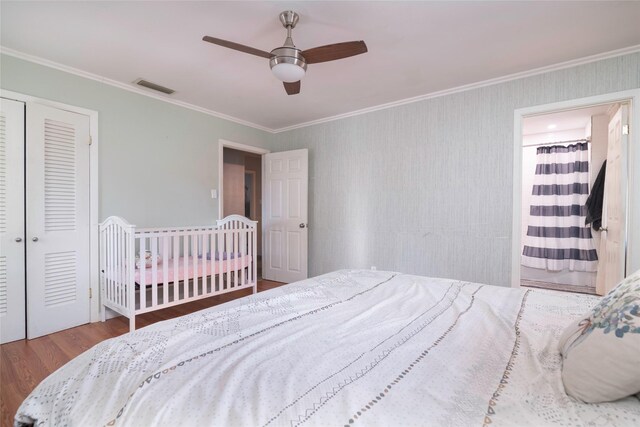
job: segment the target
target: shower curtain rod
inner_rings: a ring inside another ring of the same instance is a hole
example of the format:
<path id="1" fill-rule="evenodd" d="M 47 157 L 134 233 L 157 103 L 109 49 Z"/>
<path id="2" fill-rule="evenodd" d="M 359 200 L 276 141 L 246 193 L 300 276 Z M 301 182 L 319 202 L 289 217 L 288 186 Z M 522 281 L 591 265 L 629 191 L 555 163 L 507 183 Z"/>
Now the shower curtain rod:
<path id="1" fill-rule="evenodd" d="M 572 140 L 560 141 L 548 142 L 544 143 L 540 143 L 528 144 L 522 146 L 524 147 L 540 146 L 547 145 L 557 145 L 573 143 L 586 142 L 590 144 L 591 140 L 587 138 L 583 138 L 581 139 Z"/>

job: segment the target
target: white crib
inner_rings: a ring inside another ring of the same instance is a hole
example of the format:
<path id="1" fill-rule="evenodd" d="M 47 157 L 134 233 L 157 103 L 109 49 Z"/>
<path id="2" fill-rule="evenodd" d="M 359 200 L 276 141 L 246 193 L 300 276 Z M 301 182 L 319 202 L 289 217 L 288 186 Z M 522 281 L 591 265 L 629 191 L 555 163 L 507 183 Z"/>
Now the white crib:
<path id="1" fill-rule="evenodd" d="M 139 228 L 116 216 L 109 217 L 100 226 L 100 275 L 101 315 L 104 322 L 107 307 L 129 318 L 130 330 L 135 330 L 135 316 L 141 314 L 241 289 L 253 288 L 253 292 L 257 292 L 257 222 L 238 215 L 232 215 L 217 221 L 217 226 L 153 228 Z M 138 262 L 135 257 L 140 254 Z"/>

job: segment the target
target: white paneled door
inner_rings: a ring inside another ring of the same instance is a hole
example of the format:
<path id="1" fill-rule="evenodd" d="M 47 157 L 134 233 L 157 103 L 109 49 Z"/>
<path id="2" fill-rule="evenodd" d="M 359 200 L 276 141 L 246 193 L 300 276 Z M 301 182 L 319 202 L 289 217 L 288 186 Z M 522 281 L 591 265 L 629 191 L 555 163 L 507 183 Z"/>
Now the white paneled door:
<path id="1" fill-rule="evenodd" d="M 263 216 L 265 253 L 263 267 L 263 275 L 265 279 L 288 283 L 307 278 L 308 270 L 307 262 L 308 252 L 308 149 L 265 154 L 263 194 L 264 211 Z"/>
<path id="2" fill-rule="evenodd" d="M 90 322 L 89 215 L 89 161 L 90 147 L 89 116 L 82 115 L 34 103 L 28 103 L 26 118 L 26 180 L 27 314 L 27 337 L 33 338 L 56 331 Z"/>
<path id="3" fill-rule="evenodd" d="M 25 270 L 24 213 L 24 103 L 0 98 L 0 343 L 3 343 L 25 338 Z"/>
<path id="4" fill-rule="evenodd" d="M 627 105 L 622 105 L 613 116 L 608 127 L 608 141 L 602 221 L 602 229 L 598 269 L 596 281 L 596 290 L 598 294 L 603 295 L 613 288 L 621 280 L 625 277 L 625 243 L 624 238 L 626 234 L 625 227 L 627 169 L 626 165 L 628 137 L 626 127 L 628 123 L 628 109 Z"/>

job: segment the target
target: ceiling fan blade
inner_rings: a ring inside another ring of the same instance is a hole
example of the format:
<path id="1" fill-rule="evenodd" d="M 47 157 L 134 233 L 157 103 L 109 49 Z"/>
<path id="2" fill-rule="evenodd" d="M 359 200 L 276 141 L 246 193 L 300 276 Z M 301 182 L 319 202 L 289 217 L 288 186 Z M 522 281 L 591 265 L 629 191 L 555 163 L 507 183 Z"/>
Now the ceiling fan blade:
<path id="1" fill-rule="evenodd" d="M 312 64 L 336 60 L 345 58 L 365 53 L 368 51 L 367 47 L 364 41 L 353 41 L 349 42 L 345 42 L 327 45 L 314 48 L 303 51 L 302 54 L 308 64 Z"/>
<path id="2" fill-rule="evenodd" d="M 285 89 L 288 95 L 294 95 L 300 93 L 301 83 L 302 82 L 298 81 L 296 82 L 289 83 L 287 82 L 283 82 L 284 86 Z"/>
<path id="3" fill-rule="evenodd" d="M 216 38 L 208 36 L 204 36 L 203 41 L 209 42 L 217 45 L 232 49 L 246 53 L 262 57 L 269 59 L 272 55 L 268 52 L 240 44 L 221 39 Z"/>

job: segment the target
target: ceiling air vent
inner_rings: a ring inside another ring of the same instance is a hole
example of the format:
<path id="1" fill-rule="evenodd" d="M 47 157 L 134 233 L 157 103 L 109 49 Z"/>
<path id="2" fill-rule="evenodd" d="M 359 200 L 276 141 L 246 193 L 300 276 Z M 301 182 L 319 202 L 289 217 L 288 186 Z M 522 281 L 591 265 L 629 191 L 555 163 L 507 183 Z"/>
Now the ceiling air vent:
<path id="1" fill-rule="evenodd" d="M 134 83 L 140 86 L 146 87 L 146 88 L 161 92 L 165 94 L 171 95 L 175 92 L 174 90 L 142 79 L 137 79 Z"/>

